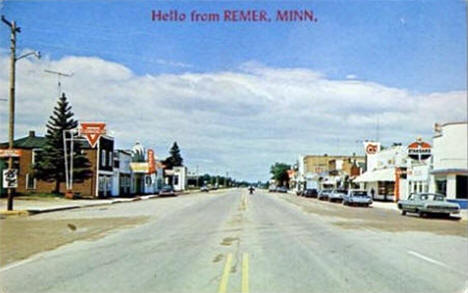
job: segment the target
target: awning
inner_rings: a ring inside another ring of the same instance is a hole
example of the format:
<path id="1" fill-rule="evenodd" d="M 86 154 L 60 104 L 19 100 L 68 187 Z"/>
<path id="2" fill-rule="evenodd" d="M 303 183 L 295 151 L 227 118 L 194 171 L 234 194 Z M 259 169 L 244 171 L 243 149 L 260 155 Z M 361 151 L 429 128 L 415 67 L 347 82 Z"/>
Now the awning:
<path id="1" fill-rule="evenodd" d="M 468 169 L 454 168 L 449 168 L 445 169 L 436 169 L 431 171 L 430 174 L 437 175 L 454 174 L 467 175 L 468 173 Z"/>
<path id="2" fill-rule="evenodd" d="M 366 182 L 390 181 L 395 181 L 395 170 L 392 168 L 388 169 L 384 169 L 366 172 L 357 177 L 354 181 L 355 183 Z"/>

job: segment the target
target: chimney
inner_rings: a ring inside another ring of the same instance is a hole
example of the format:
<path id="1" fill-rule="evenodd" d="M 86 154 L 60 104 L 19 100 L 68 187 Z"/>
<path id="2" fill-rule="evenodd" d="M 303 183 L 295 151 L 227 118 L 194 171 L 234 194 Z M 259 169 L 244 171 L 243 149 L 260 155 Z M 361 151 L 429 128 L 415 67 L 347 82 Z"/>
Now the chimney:
<path id="1" fill-rule="evenodd" d="M 29 133 L 28 137 L 33 138 L 35 137 L 35 131 L 34 130 L 30 130 Z"/>

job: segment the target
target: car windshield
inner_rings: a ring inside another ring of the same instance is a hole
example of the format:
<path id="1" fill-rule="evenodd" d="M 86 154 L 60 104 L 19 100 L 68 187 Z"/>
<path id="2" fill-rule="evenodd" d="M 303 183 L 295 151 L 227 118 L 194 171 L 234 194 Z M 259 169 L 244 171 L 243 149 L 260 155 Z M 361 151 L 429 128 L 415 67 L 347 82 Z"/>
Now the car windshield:
<path id="1" fill-rule="evenodd" d="M 335 190 L 334 192 L 336 193 L 345 194 L 347 193 L 346 190 Z"/>
<path id="2" fill-rule="evenodd" d="M 360 197 L 365 197 L 367 196 L 367 192 L 365 191 L 354 191 L 353 194 L 353 196 Z"/>

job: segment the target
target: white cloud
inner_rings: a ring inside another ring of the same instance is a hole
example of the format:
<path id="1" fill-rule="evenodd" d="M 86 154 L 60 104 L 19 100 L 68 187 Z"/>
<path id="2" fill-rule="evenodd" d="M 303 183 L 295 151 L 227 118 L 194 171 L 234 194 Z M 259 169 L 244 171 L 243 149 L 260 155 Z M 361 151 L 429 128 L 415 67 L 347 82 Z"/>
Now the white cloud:
<path id="1" fill-rule="evenodd" d="M 270 163 L 277 161 L 294 161 L 299 153 L 344 153 L 361 152 L 361 146 L 356 140 L 375 137 L 377 119 L 380 125 L 380 137 L 387 143 L 395 141 L 409 142 L 420 134 L 430 141 L 433 123 L 466 119 L 466 92 L 454 92 L 423 94 L 414 94 L 402 89 L 392 88 L 376 83 L 353 80 L 330 80 L 320 73 L 301 68 L 272 68 L 253 62 L 246 63 L 235 70 L 227 72 L 147 75 L 139 76 L 123 65 L 92 57 L 72 57 L 55 60 L 45 59 L 38 61 L 24 59 L 17 64 L 17 99 L 16 132 L 18 137 L 26 134 L 29 129 L 35 129 L 40 133 L 44 132 L 46 122 L 56 102 L 57 92 L 55 76 L 44 73 L 44 68 L 73 74 L 72 78 L 62 78 L 63 90 L 67 93 L 77 118 L 82 120 L 107 122 L 109 129 L 115 134 L 117 145 L 123 148 L 129 147 L 137 140 L 156 150 L 160 157 L 165 157 L 172 141 L 177 141 L 189 166 L 223 174 L 227 171 L 238 178 L 266 180 Z M 0 99 L 8 96 L 8 58 L 3 52 L 0 56 Z M 7 104 L 0 101 L 0 140 L 7 141 Z"/>

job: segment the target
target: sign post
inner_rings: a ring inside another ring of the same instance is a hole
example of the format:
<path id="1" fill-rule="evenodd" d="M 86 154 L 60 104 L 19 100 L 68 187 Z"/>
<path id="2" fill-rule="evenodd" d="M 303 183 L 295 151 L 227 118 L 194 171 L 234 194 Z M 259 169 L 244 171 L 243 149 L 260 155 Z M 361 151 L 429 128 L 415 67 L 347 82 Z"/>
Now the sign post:
<path id="1" fill-rule="evenodd" d="M 74 197 L 72 187 L 73 189 L 73 165 L 74 143 L 75 140 L 86 140 L 90 144 L 91 148 L 95 148 L 98 143 L 99 139 L 102 135 L 106 133 L 106 124 L 101 122 L 82 122 L 78 129 L 64 130 L 63 135 L 64 151 L 65 169 L 66 191 L 65 197 L 71 199 Z M 68 151 L 67 142 L 70 142 L 70 153 L 68 156 Z M 78 137 L 80 136 L 84 136 L 84 139 Z M 96 174 L 97 180 L 98 178 L 98 174 Z M 68 133 L 69 138 L 66 137 Z M 99 152 L 97 156 L 99 159 Z"/>

